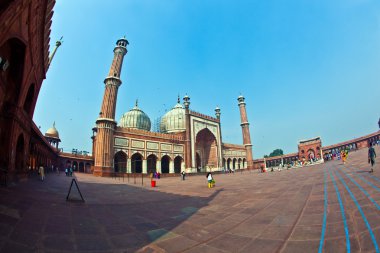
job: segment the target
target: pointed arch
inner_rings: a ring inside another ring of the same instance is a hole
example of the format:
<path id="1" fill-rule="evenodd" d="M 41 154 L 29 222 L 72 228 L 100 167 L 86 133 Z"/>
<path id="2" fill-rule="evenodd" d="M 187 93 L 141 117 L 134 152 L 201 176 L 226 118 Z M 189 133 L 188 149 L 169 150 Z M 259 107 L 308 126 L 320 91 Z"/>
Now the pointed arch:
<path id="1" fill-rule="evenodd" d="M 122 151 L 119 151 L 115 154 L 114 159 L 114 171 L 117 172 L 121 172 L 126 173 L 127 169 L 127 155 L 126 153 Z"/>
<path id="2" fill-rule="evenodd" d="M 79 162 L 78 171 L 84 173 L 85 172 L 84 169 L 84 162 Z"/>
<path id="3" fill-rule="evenodd" d="M 164 155 L 161 159 L 161 172 L 164 173 L 169 173 L 169 167 L 171 159 L 168 155 Z"/>
<path id="4" fill-rule="evenodd" d="M 33 84 L 31 84 L 28 90 L 27 95 L 24 102 L 23 108 L 27 114 L 31 116 L 33 115 L 33 111 L 32 108 L 34 103 L 35 91 L 35 85 Z"/>
<path id="5" fill-rule="evenodd" d="M 78 162 L 77 161 L 73 161 L 72 166 L 73 171 L 77 171 L 78 169 Z"/>
<path id="6" fill-rule="evenodd" d="M 16 161 L 15 159 L 16 170 L 23 170 L 25 165 L 25 149 L 24 138 L 23 134 L 20 134 L 17 140 L 16 149 Z"/>
<path id="7" fill-rule="evenodd" d="M 20 96 L 23 77 L 24 69 L 26 46 L 24 42 L 17 38 L 9 38 L 5 43 L 0 46 L 0 55 L 9 62 L 9 66 L 5 72 L 5 82 L 4 84 L 6 92 L 4 102 L 11 104 L 18 105 L 19 98 Z"/>
<path id="8" fill-rule="evenodd" d="M 218 149 L 217 140 L 215 136 L 208 128 L 204 128 L 197 133 L 196 138 L 195 149 L 196 147 L 196 153 L 199 153 L 200 161 L 200 165 L 201 169 L 204 169 L 208 167 L 217 167 L 218 165 Z"/>
<path id="9" fill-rule="evenodd" d="M 227 161 L 227 167 L 230 171 L 232 167 L 232 162 L 231 158 L 228 158 Z"/>
<path id="10" fill-rule="evenodd" d="M 143 157 L 140 153 L 136 152 L 138 153 L 133 154 L 131 158 L 131 165 L 132 173 L 142 173 L 142 163 Z"/>
<path id="11" fill-rule="evenodd" d="M 177 173 L 181 173 L 181 167 L 183 160 L 184 159 L 180 156 L 176 156 L 174 160 L 174 172 Z"/>
<path id="12" fill-rule="evenodd" d="M 238 158 L 238 163 L 237 161 L 238 167 L 238 169 L 243 169 L 244 167 L 242 165 L 242 159 L 240 158 Z"/>
<path id="13" fill-rule="evenodd" d="M 156 166 L 157 162 L 157 156 L 154 154 L 150 154 L 147 158 L 147 170 L 148 174 L 156 172 L 157 170 Z"/>

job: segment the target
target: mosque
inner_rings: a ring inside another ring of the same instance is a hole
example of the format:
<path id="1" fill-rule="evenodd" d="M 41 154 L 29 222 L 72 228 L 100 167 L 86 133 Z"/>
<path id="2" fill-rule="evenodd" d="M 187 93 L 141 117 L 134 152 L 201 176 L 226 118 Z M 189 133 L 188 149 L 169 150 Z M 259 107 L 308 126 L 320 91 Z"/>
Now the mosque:
<path id="1" fill-rule="evenodd" d="M 116 102 L 118 89 L 122 83 L 120 76 L 123 60 L 128 51 L 126 46 L 130 43 L 123 37 L 117 41 L 114 50 L 114 56 L 108 76 L 104 80 L 105 88 L 101 110 L 96 121 L 96 125 L 93 129 L 93 155 L 94 159 L 93 174 L 100 176 L 109 176 L 113 172 L 136 173 L 148 173 L 152 172 L 169 173 L 179 173 L 183 171 L 190 173 L 213 171 L 219 171 L 223 168 L 234 169 L 253 168 L 252 145 L 250 139 L 249 123 L 247 118 L 245 98 L 240 95 L 237 100 L 240 111 L 243 140 L 243 145 L 226 144 L 222 142 L 220 108 L 216 108 L 214 117 L 198 113 L 190 109 L 190 97 L 185 95 L 182 104 L 179 97 L 172 109 L 162 116 L 160 124 L 160 132 L 151 131 L 151 120 L 138 105 L 137 100 L 134 107 L 129 111 L 123 114 L 119 122 L 115 121 Z"/>
<path id="2" fill-rule="evenodd" d="M 321 137 L 300 141 L 298 145 L 298 152 L 276 157 L 253 159 L 251 141 L 244 97 L 238 96 L 238 106 L 240 110 L 243 144 L 241 145 L 223 143 L 221 131 L 221 109 L 215 108 L 215 116 L 206 116 L 190 109 L 190 96 L 186 96 L 181 100 L 173 101 L 173 108 L 162 117 L 159 133 L 151 131 L 151 122 L 149 118 L 137 104 L 117 122 L 115 118 L 115 112 L 118 88 L 121 84 L 120 75 L 124 57 L 127 53 L 128 41 L 124 38 L 118 40 L 114 49 L 114 56 L 109 73 L 105 80 L 105 88 L 103 100 L 92 138 L 92 154 L 65 153 L 59 146 L 61 141 L 58 131 L 54 125 L 43 134 L 33 119 L 35 108 L 44 79 L 54 56 L 62 41 L 57 41 L 53 52 L 49 51 L 54 1 L 29 0 L 31 1 L 5 1 L 0 7 L 0 79 L 0 185 L 5 185 L 9 182 L 28 179 L 30 173 L 42 166 L 53 169 L 55 167 L 62 169 L 69 165 L 79 172 L 93 173 L 99 176 L 109 176 L 114 172 L 141 173 L 158 172 L 165 173 L 217 171 L 223 169 L 260 169 L 311 157 L 322 158 L 346 149 L 358 149 L 368 147 L 370 143 L 380 142 L 380 131 L 329 146 L 322 146 Z"/>

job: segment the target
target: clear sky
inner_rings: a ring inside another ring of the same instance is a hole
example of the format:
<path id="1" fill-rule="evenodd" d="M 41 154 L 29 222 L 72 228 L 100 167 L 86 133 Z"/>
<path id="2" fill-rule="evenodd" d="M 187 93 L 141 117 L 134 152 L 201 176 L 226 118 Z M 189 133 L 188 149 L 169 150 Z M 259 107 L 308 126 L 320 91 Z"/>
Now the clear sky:
<path id="1" fill-rule="evenodd" d="M 123 82 L 118 94 L 116 120 L 133 107 L 136 99 L 139 98 L 139 106 L 153 121 L 175 105 L 178 93 L 182 97 L 187 93 L 191 98 L 191 109 L 212 116 L 217 105 L 221 108 L 222 115 L 221 119 L 223 142 L 241 144 L 242 138 L 237 98 L 241 94 L 245 96 L 253 146 L 254 158 L 259 158 L 277 148 L 282 148 L 285 153 L 296 152 L 298 140 L 321 136 L 324 146 L 361 136 L 376 131 L 380 112 L 380 1 L 370 0 L 263 0 L 259 1 L 183 0 L 115 0 L 111 1 L 95 0 L 58 0 L 54 10 L 51 38 L 52 45 L 63 35 L 63 43 L 51 65 L 40 92 L 34 116 L 34 120 L 43 133 L 55 122 L 62 141 L 61 145 L 67 152 L 73 149 L 91 151 L 92 128 L 100 110 L 104 89 L 104 79 L 108 73 L 116 40 L 125 35 L 130 43 L 124 61 L 121 78 Z"/>

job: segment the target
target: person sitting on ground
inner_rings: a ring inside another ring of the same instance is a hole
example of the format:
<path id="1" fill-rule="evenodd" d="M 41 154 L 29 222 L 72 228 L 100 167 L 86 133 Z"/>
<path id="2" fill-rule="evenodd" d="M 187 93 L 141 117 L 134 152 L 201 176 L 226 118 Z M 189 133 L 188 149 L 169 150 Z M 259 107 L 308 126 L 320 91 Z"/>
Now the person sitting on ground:
<path id="1" fill-rule="evenodd" d="M 369 172 L 373 173 L 373 168 L 375 163 L 376 153 L 372 143 L 370 143 L 370 146 L 368 152 L 368 163 L 372 164 L 371 165 L 371 171 Z"/>

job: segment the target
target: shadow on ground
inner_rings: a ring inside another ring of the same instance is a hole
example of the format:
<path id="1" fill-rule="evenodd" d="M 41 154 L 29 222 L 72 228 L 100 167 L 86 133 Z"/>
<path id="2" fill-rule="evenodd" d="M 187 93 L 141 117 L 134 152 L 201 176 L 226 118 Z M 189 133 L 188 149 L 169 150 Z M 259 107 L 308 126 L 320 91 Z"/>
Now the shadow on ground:
<path id="1" fill-rule="evenodd" d="M 133 252 L 151 243 L 170 238 L 175 236 L 171 230 L 182 223 L 215 198 L 221 190 L 217 190 L 208 197 L 196 197 L 155 191 L 123 184 L 112 184 L 79 182 L 80 189 L 85 199 L 85 204 L 77 200 L 80 198 L 74 186 L 70 195 L 71 201 L 65 201 L 72 178 L 50 174 L 44 182 L 39 181 L 37 177 L 32 177 L 28 181 L 5 188 L 0 188 L 0 252 L 129 252 Z"/>

